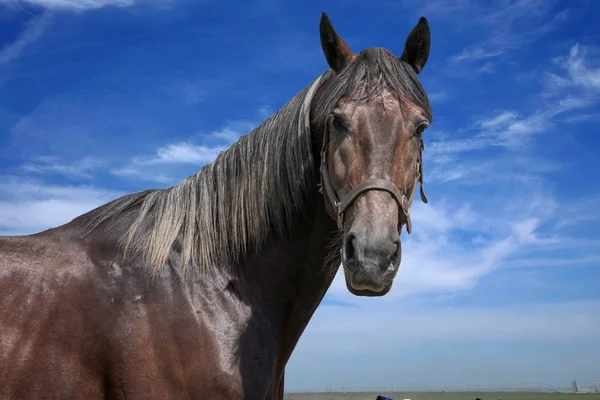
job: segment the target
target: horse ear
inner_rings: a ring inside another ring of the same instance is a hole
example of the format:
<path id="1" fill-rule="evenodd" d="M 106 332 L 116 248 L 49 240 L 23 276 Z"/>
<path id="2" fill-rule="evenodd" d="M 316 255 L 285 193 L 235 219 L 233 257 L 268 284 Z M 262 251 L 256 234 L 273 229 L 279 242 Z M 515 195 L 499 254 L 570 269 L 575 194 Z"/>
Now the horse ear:
<path id="1" fill-rule="evenodd" d="M 320 37 L 322 48 L 328 64 L 337 74 L 356 57 L 344 40 L 337 34 L 333 26 L 326 13 L 323 11 L 320 23 Z"/>
<path id="2" fill-rule="evenodd" d="M 422 16 L 416 25 L 409 34 L 406 40 L 404 50 L 400 59 L 406 62 L 413 67 L 417 74 L 421 72 L 427 61 L 430 53 L 431 35 L 427 19 Z"/>

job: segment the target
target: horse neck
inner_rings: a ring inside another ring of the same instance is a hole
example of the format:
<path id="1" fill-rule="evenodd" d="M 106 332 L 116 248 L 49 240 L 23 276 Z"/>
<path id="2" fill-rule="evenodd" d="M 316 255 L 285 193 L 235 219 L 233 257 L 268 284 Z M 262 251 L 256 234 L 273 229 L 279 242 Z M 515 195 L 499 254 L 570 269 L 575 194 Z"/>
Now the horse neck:
<path id="1" fill-rule="evenodd" d="M 276 370 L 282 373 L 299 339 L 330 286 L 340 264 L 339 253 L 330 254 L 337 239 L 337 225 L 327 214 L 321 195 L 317 195 L 309 218 L 287 237 L 278 239 L 267 249 L 246 262 L 243 269 L 249 281 L 253 283 L 253 289 L 260 293 L 261 311 L 266 311 L 274 328 L 278 332 Z M 278 391 L 277 386 L 272 389 Z"/>
<path id="2" fill-rule="evenodd" d="M 259 251 L 250 255 L 236 268 L 242 275 L 242 279 L 252 283 L 256 291 L 265 299 L 274 298 L 281 299 L 288 306 L 293 303 L 310 302 L 314 296 L 322 296 L 329 286 L 339 261 L 339 256 L 336 252 L 332 253 L 333 243 L 338 239 L 336 224 L 328 215 L 325 209 L 322 194 L 316 192 L 307 208 L 306 218 L 291 231 L 283 236 L 275 237 Z"/>
<path id="3" fill-rule="evenodd" d="M 270 246 L 247 258 L 239 270 L 242 275 L 242 280 L 250 285 L 248 289 L 254 293 L 261 305 L 261 311 L 266 311 L 270 319 L 279 329 L 280 334 L 278 344 L 278 370 L 282 371 L 306 326 L 322 300 L 331 284 L 339 266 L 340 260 L 335 244 L 339 238 L 335 221 L 330 218 L 326 210 L 322 194 L 315 190 L 307 207 L 306 218 L 289 234 L 272 240 Z M 319 163 L 319 157 L 315 156 L 315 160 Z M 315 151 L 321 151 L 316 146 Z"/>
<path id="4" fill-rule="evenodd" d="M 317 124 L 314 118 L 316 105 L 330 83 L 330 75 L 326 73 L 322 85 L 315 84 L 312 100 L 308 110 L 312 137 L 312 159 L 315 164 L 313 179 L 308 202 L 302 205 L 304 216 L 296 226 L 284 236 L 273 239 L 267 249 L 247 259 L 245 268 L 240 269 L 248 274 L 251 281 L 257 282 L 259 290 L 267 296 L 273 296 L 282 300 L 289 314 L 291 308 L 300 314 L 308 312 L 312 315 L 331 283 L 341 261 L 335 245 L 339 238 L 336 222 L 327 213 L 324 196 L 318 189 L 320 185 L 319 167 L 320 163 L 323 125 Z"/>

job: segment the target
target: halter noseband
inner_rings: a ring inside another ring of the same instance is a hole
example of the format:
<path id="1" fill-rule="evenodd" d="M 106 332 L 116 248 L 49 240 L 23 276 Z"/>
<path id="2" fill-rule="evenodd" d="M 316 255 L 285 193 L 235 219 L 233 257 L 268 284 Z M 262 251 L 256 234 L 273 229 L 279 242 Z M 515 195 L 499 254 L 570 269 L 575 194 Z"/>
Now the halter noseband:
<path id="1" fill-rule="evenodd" d="M 319 185 L 319 191 L 323 194 L 323 188 L 330 203 L 334 209 L 336 215 L 331 217 L 337 220 L 338 229 L 342 232 L 343 228 L 344 213 L 354 202 L 362 194 L 371 190 L 387 191 L 397 203 L 399 211 L 402 212 L 407 229 L 409 235 L 412 230 L 412 225 L 409 212 L 417 183 L 421 183 L 420 190 L 421 200 L 426 204 L 428 201 L 424 191 L 423 182 L 422 153 L 424 149 L 424 143 L 422 138 L 420 138 L 420 148 L 417 163 L 417 172 L 414 184 L 413 184 L 409 199 L 400 191 L 394 183 L 386 179 L 369 179 L 362 182 L 354 188 L 340 201 L 331 183 L 327 165 L 327 161 L 329 142 L 329 129 L 325 128 L 322 147 L 320 156 L 321 160 L 320 169 L 321 181 Z M 399 232 L 401 228 L 401 219 L 399 217 Z"/>

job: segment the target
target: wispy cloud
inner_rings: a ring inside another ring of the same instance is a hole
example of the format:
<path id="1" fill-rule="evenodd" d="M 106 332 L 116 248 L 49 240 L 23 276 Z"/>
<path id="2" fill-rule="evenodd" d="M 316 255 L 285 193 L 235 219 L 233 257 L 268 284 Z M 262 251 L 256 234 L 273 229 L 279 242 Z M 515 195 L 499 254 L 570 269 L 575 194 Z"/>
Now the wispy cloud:
<path id="1" fill-rule="evenodd" d="M 577 43 L 571 47 L 569 54 L 565 57 L 560 57 L 556 61 L 562 71 L 566 73 L 562 76 L 556 73 L 550 72 L 546 73 L 547 94 L 554 93 L 564 93 L 565 90 L 572 89 L 578 89 L 589 95 L 593 94 L 597 95 L 600 94 L 600 57 L 590 60 L 589 55 L 590 51 L 597 55 L 599 51 L 595 48 L 588 48 Z"/>
<path id="2" fill-rule="evenodd" d="M 185 86 L 182 90 L 185 103 L 189 104 L 194 105 L 198 103 L 204 99 L 206 95 L 206 91 L 194 85 L 189 84 Z"/>
<path id="3" fill-rule="evenodd" d="M 516 49 L 537 41 L 547 34 L 563 25 L 568 19 L 569 13 L 565 10 L 555 11 L 555 1 L 533 0 L 510 0 L 490 2 L 464 1 L 453 5 L 449 8 L 454 17 L 467 29 L 487 30 L 487 34 L 484 39 L 464 48 L 458 53 L 450 57 L 450 61 L 457 64 L 485 62 L 485 64 L 476 69 L 482 72 L 494 72 L 492 61 Z M 437 1 L 445 6 L 451 3 L 441 0 Z M 440 3 L 439 10 L 445 10 Z M 468 70 L 473 71 L 473 67 Z"/>
<path id="4" fill-rule="evenodd" d="M 107 7 L 114 7 L 123 8 L 141 4 L 158 5 L 168 5 L 176 0 L 0 0 L 0 6 L 6 6 L 16 8 L 23 8 L 28 6 L 39 7 L 45 11 L 37 16 L 33 17 L 26 23 L 24 28 L 20 35 L 17 39 L 0 49 L 0 68 L 9 63 L 19 58 L 26 49 L 40 39 L 52 20 L 52 13 L 56 11 L 69 11 L 78 13 L 91 10 L 95 10 Z M 190 101 L 196 101 L 203 94 L 190 86 L 185 93 L 186 98 Z"/>
<path id="5" fill-rule="evenodd" d="M 170 95 L 181 98 L 184 104 L 193 106 L 198 104 L 206 99 L 209 93 L 205 86 L 204 82 L 201 80 L 183 79 L 179 79 L 165 88 Z"/>
<path id="6" fill-rule="evenodd" d="M 492 147 L 500 147 L 514 150 L 523 149 L 537 135 L 551 132 L 557 123 L 573 123 L 592 118 L 596 115 L 585 112 L 600 102 L 600 57 L 593 59 L 586 57 L 589 53 L 588 49 L 577 44 L 570 49 L 568 56 L 558 58 L 557 62 L 562 73 L 552 72 L 546 72 L 545 85 L 541 100 L 547 99 L 545 106 L 531 113 L 520 113 L 514 110 L 501 110 L 490 116 L 476 118 L 468 128 L 463 133 L 461 138 L 436 140 L 428 146 L 428 151 L 432 153 L 437 157 L 452 154 L 486 150 Z M 447 176 L 449 171 L 445 170 Z"/>
<path id="7" fill-rule="evenodd" d="M 553 125 L 553 118 L 577 106 L 577 104 L 567 104 L 561 102 L 527 115 L 521 115 L 513 110 L 507 110 L 501 111 L 492 116 L 477 118 L 467 130 L 468 136 L 459 139 L 434 141 L 427 147 L 427 151 L 436 155 L 440 154 L 459 153 L 485 150 L 491 147 L 500 147 L 510 149 L 519 149 L 526 145 L 536 135 L 548 131 Z"/>
<path id="8" fill-rule="evenodd" d="M 75 185 L 63 186 L 45 183 L 44 181 L 12 177 L 3 175 L 0 179 L 0 234 L 27 234 L 63 224 L 78 216 L 125 193 L 113 190 L 108 190 L 90 186 L 79 186 Z"/>
<path id="9" fill-rule="evenodd" d="M 107 6 L 126 7 L 134 4 L 136 0 L 0 0 L 0 4 L 3 3 L 10 6 L 29 5 L 42 7 L 51 10 L 58 10 L 81 11 L 98 9 Z"/>
<path id="10" fill-rule="evenodd" d="M 429 100 L 433 103 L 441 103 L 447 99 L 448 98 L 448 94 L 444 91 L 441 91 L 437 92 L 429 93 L 428 96 Z"/>
<path id="11" fill-rule="evenodd" d="M 555 229 L 560 230 L 575 227 L 581 224 L 588 224 L 599 225 L 595 222 L 600 220 L 600 214 L 598 211 L 598 204 L 600 204 L 600 194 L 587 198 L 581 198 L 572 200 L 561 208 L 561 213 L 556 224 Z"/>
<path id="12" fill-rule="evenodd" d="M 269 117 L 273 114 L 273 111 L 270 106 L 266 105 L 264 105 L 260 107 L 258 111 L 258 115 L 262 118 L 265 119 Z"/>
<path id="13" fill-rule="evenodd" d="M 191 170 L 172 170 L 182 165 L 190 164 L 197 168 L 214 160 L 221 152 L 226 150 L 232 144 L 238 140 L 240 136 L 250 133 L 259 123 L 242 120 L 240 121 L 228 121 L 221 129 L 204 134 L 200 134 L 196 139 L 168 144 L 157 149 L 155 154 L 150 156 L 136 156 L 124 167 L 112 169 L 112 173 L 119 176 L 132 176 L 164 183 L 174 183 L 183 178 L 180 173 L 189 174 Z M 264 106 L 258 110 L 258 114 L 262 116 L 270 112 L 268 107 Z M 176 176 L 171 175 L 174 171 Z M 201 144 L 196 143 L 199 140 Z"/>
<path id="14" fill-rule="evenodd" d="M 26 49 L 29 46 L 36 42 L 41 36 L 51 21 L 51 17 L 50 14 L 44 13 L 40 15 L 32 18 L 25 24 L 25 27 L 17 39 L 0 49 L 0 68 L 19 58 Z"/>
<path id="15" fill-rule="evenodd" d="M 461 53 L 452 56 L 451 60 L 456 61 L 463 61 L 467 60 L 471 61 L 480 60 L 496 57 L 504 53 L 504 50 L 487 50 L 483 48 L 474 48 L 468 49 L 464 48 Z"/>
<path id="16" fill-rule="evenodd" d="M 401 267 L 393 289 L 386 297 L 392 298 L 428 294 L 453 293 L 468 290 L 476 286 L 479 280 L 504 266 L 509 257 L 521 257 L 533 251 L 533 246 L 556 251 L 557 241 L 561 239 L 555 232 L 541 229 L 542 224 L 552 221 L 557 204 L 552 194 L 539 183 L 514 181 L 513 185 L 520 194 L 516 198 L 510 190 L 494 192 L 494 197 L 480 199 L 486 187 L 494 187 L 498 181 L 488 176 L 488 182 L 482 183 L 474 196 L 462 196 L 459 191 L 454 190 L 451 199 L 445 196 L 425 205 L 414 203 L 412 212 L 413 232 L 411 236 L 403 236 L 403 254 Z M 358 300 L 350 298 L 346 299 L 346 290 L 342 271 L 340 269 L 329 293 L 350 302 Z"/>
<path id="17" fill-rule="evenodd" d="M 258 122 L 248 121 L 228 121 L 222 128 L 218 130 L 205 135 L 205 138 L 221 140 L 225 142 L 225 144 L 230 145 L 237 141 L 241 135 L 244 135 L 249 133 L 258 126 Z M 270 108 L 267 106 L 263 106 L 258 111 L 259 115 L 264 118 L 270 114 Z"/>
<path id="18" fill-rule="evenodd" d="M 122 167 L 112 169 L 111 173 L 117 176 L 126 177 L 130 177 L 167 184 L 175 184 L 193 171 L 188 168 L 180 168 L 186 165 L 193 165 L 197 171 L 204 164 L 212 162 L 218 155 L 222 151 L 226 150 L 227 146 L 208 146 L 198 145 L 187 142 L 178 142 L 169 144 L 156 150 L 155 154 L 151 156 L 138 156 L 133 158 L 129 163 Z"/>
<path id="19" fill-rule="evenodd" d="M 211 147 L 194 145 L 189 143 L 181 142 L 183 143 L 174 143 L 158 149 L 156 156 L 143 161 L 139 159 L 139 163 L 152 165 L 152 164 L 175 163 L 180 163 L 203 164 L 208 163 L 215 159 L 220 152 L 226 149 L 225 147 Z"/>
<path id="20" fill-rule="evenodd" d="M 17 169 L 21 172 L 40 174 L 50 174 L 48 173 L 60 174 L 72 177 L 91 178 L 92 176 L 92 172 L 107 165 L 104 160 L 94 157 L 84 157 L 80 160 L 74 163 L 63 163 L 58 157 L 46 156 L 41 156 L 39 157 L 35 157 L 22 165 Z"/>

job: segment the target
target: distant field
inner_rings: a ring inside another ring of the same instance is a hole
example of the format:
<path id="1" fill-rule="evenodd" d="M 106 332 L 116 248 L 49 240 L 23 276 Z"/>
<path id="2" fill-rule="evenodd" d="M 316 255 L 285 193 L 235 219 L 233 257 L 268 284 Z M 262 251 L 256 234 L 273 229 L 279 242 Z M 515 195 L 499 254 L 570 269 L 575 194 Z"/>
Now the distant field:
<path id="1" fill-rule="evenodd" d="M 402 400 L 406 399 L 417 400 L 474 400 L 478 397 L 482 400 L 496 400 L 500 399 L 505 400 L 600 400 L 600 394 L 590 393 L 542 393 L 520 392 L 484 392 L 480 393 L 474 392 L 420 392 L 416 393 L 404 392 L 390 393 L 389 391 L 380 393 L 396 400 Z M 287 400 L 375 400 L 379 393 L 292 393 L 283 396 Z"/>

